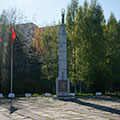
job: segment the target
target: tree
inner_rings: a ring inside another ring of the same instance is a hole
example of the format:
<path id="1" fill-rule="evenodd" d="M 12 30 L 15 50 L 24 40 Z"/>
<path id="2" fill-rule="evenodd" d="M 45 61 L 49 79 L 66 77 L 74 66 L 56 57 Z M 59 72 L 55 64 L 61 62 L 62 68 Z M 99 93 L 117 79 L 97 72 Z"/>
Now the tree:
<path id="1" fill-rule="evenodd" d="M 26 92 L 25 89 L 27 86 L 25 86 L 26 82 L 26 75 L 28 74 L 27 65 L 27 54 L 24 48 L 25 46 L 25 42 L 24 37 L 22 33 L 22 32 L 19 31 L 19 28 L 15 27 L 17 28 L 14 29 L 17 36 L 16 37 L 15 42 L 14 40 L 13 55 L 13 61 L 14 59 L 13 63 L 13 67 L 14 65 L 13 70 L 13 77 L 14 79 L 13 84 L 14 92 L 17 94 L 21 94 Z"/>
<path id="2" fill-rule="evenodd" d="M 58 30 L 59 26 L 51 26 L 53 27 L 49 27 L 45 28 L 43 34 L 41 35 L 42 39 L 41 37 L 42 40 L 44 52 L 44 55 L 42 61 L 42 71 L 44 71 L 43 74 L 44 78 L 42 78 L 48 80 L 52 82 L 53 92 L 54 94 L 55 92 L 55 81 L 58 76 Z"/>
<path id="3" fill-rule="evenodd" d="M 67 38 L 67 43 L 68 49 L 67 47 L 68 51 L 67 49 L 68 53 L 68 64 L 69 70 L 68 68 L 68 74 L 71 79 L 71 81 L 73 81 L 74 78 L 75 80 L 75 66 L 76 68 L 75 61 L 75 49 L 74 38 L 72 37 L 73 35 L 73 33 L 75 25 L 75 20 L 78 7 L 78 0 L 72 0 L 70 5 L 69 5 L 67 9 L 66 24 Z M 72 65 L 74 61 L 74 68 Z M 76 87 L 76 83 L 72 82 L 72 83 L 75 84 Z M 75 90 L 76 92 L 76 88 L 75 86 Z M 69 71 L 72 71 L 72 73 L 70 72 Z"/>
<path id="4" fill-rule="evenodd" d="M 9 50 L 10 52 L 10 48 L 9 46 L 10 42 L 8 41 L 9 39 L 9 33 L 8 20 L 6 16 L 4 14 L 4 10 L 3 13 L 0 18 L 0 27 L 2 42 L 0 46 L 1 51 L 0 52 L 1 52 L 0 55 L 1 59 L 0 57 L 1 61 L 0 59 L 0 72 L 1 70 L 0 75 L 0 80 L 1 78 L 0 82 L 1 92 L 3 93 L 7 93 L 8 91 L 8 85 L 9 73 L 9 69 L 8 65 L 9 67 L 9 62 L 10 58 L 8 52 Z"/>
<path id="5" fill-rule="evenodd" d="M 16 11 L 17 13 L 17 9 L 13 9 L 9 10 L 3 10 L 3 12 L 0 18 L 0 24 L 1 34 L 2 40 L 1 51 L 2 49 L 1 56 L 1 68 L 0 66 L 1 72 L 1 79 L 0 83 L 1 87 L 1 90 L 3 94 L 8 94 L 10 89 L 10 57 L 11 53 L 10 55 L 11 46 L 10 48 L 11 44 L 11 26 L 14 26 L 18 21 L 17 22 L 18 17 L 20 14 L 17 16 Z M 20 23 L 20 19 L 19 17 L 19 21 Z"/>
<path id="6" fill-rule="evenodd" d="M 70 62 L 71 69 L 68 70 L 72 71 L 70 73 L 71 82 L 76 83 L 74 84 L 82 83 L 82 81 L 87 82 L 85 83 L 89 86 L 87 87 L 91 87 L 91 91 L 94 87 L 94 91 L 98 91 L 103 88 L 101 87 L 100 89 L 99 85 L 100 83 L 102 87 L 103 85 L 104 77 L 102 78 L 104 71 L 103 67 L 104 65 L 105 51 L 105 47 L 103 31 L 103 27 L 104 19 L 103 12 L 101 7 L 97 2 L 96 0 L 92 0 L 90 5 L 88 7 L 88 4 L 86 0 L 84 3 L 84 7 L 80 6 L 77 10 L 74 21 L 74 27 L 72 27 L 71 31 L 70 36 L 68 35 L 68 43 L 70 42 L 71 44 L 69 45 L 72 51 L 67 54 L 71 55 L 70 59 L 74 59 Z M 70 21 L 66 21 L 69 22 L 65 24 L 69 25 Z M 68 31 L 67 29 L 69 35 L 69 27 L 67 27 Z M 69 11 L 68 9 L 68 13 L 70 13 Z M 75 46 L 73 47 L 71 47 L 71 46 Z M 69 50 L 69 46 L 68 49 Z"/>
<path id="7" fill-rule="evenodd" d="M 104 41 L 103 28 L 102 26 L 104 22 L 104 17 L 103 12 L 101 7 L 97 2 L 96 0 L 92 0 L 89 8 L 87 13 L 86 22 L 86 32 L 83 32 L 88 34 L 86 34 L 87 46 L 88 46 L 87 50 L 88 58 L 87 58 L 89 66 L 88 67 L 88 80 L 87 80 L 89 84 L 87 85 L 90 85 L 92 90 L 95 91 L 104 91 L 105 87 L 105 81 L 103 76 L 104 72 L 103 70 L 104 65 L 105 51 L 105 45 Z"/>
<path id="8" fill-rule="evenodd" d="M 120 72 L 118 67 L 119 65 L 119 61 L 120 57 L 119 52 L 120 47 L 119 46 L 120 42 L 118 31 L 119 28 L 117 27 L 119 27 L 116 19 L 113 13 L 112 12 L 108 21 L 108 25 L 107 23 L 105 34 L 106 38 L 106 63 L 109 73 L 108 86 L 107 84 L 108 90 L 113 91 L 115 89 L 114 86 L 117 82 L 118 80 L 119 82 L 119 78 Z"/>
<path id="9" fill-rule="evenodd" d="M 55 81 L 58 75 L 58 45 L 58 30 L 59 26 L 50 26 L 43 28 L 39 28 L 35 29 L 33 41 L 33 46 L 36 51 L 39 55 L 40 57 L 39 61 L 41 64 L 41 75 L 40 73 L 41 84 L 42 86 L 41 87 L 42 91 L 47 92 L 48 92 L 48 90 L 54 93 L 55 93 Z M 49 83 L 49 87 L 48 85 Z"/>

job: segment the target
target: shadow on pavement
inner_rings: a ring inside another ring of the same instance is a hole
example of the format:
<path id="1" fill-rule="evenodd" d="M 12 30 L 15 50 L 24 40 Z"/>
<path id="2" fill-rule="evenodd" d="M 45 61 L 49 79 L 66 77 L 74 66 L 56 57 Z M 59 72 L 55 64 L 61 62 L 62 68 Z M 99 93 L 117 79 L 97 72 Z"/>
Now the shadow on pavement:
<path id="1" fill-rule="evenodd" d="M 12 100 L 14 99 L 4 99 L 0 100 L 0 106 L 1 106 L 9 110 L 11 115 L 12 113 L 16 112 L 19 108 L 18 107 L 19 105 L 17 103 L 17 107 L 16 107 L 15 103 L 16 105 L 17 101 L 16 99 Z"/>
<path id="2" fill-rule="evenodd" d="M 78 96 L 77 98 L 87 99 L 96 100 L 101 100 L 99 101 L 103 100 L 106 101 L 119 102 L 120 104 L 120 99 L 118 98 L 112 98 L 108 96 Z"/>
<path id="3" fill-rule="evenodd" d="M 62 100 L 65 101 L 69 102 L 67 101 L 71 102 L 78 103 L 76 104 L 82 105 L 93 108 L 97 109 L 102 111 L 109 112 L 120 115 L 120 110 L 115 109 L 110 107 L 105 106 L 92 103 L 80 101 L 79 99 L 75 99 L 71 100 Z"/>
<path id="4" fill-rule="evenodd" d="M 10 103 L 10 114 L 11 114 L 17 111 L 18 109 L 19 108 L 15 108 L 13 105 L 13 100 L 11 98 Z"/>
<path id="5" fill-rule="evenodd" d="M 17 111 L 18 109 L 14 107 L 10 107 L 10 114 L 11 114 Z"/>

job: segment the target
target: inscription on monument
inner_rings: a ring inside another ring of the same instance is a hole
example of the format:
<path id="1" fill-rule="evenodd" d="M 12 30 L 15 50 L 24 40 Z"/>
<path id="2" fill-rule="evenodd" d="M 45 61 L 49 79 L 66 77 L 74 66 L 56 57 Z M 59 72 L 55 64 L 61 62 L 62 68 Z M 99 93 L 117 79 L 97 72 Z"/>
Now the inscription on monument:
<path id="1" fill-rule="evenodd" d="M 66 80 L 59 80 L 58 85 L 58 91 L 61 92 L 68 92 L 68 86 L 67 82 L 69 81 Z"/>

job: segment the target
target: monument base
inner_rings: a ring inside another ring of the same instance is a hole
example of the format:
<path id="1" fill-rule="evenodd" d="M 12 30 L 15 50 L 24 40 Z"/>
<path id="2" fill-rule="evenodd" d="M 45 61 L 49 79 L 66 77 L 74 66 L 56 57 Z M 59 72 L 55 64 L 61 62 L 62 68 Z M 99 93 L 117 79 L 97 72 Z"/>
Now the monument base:
<path id="1" fill-rule="evenodd" d="M 63 100 L 75 99 L 75 94 L 73 93 L 59 93 L 55 96 L 59 99 L 65 99 Z"/>
<path id="2" fill-rule="evenodd" d="M 75 98 L 75 94 L 74 93 L 70 93 L 70 88 L 69 79 L 67 78 L 63 79 L 57 78 L 56 81 L 56 98 L 61 99 L 74 99 Z"/>

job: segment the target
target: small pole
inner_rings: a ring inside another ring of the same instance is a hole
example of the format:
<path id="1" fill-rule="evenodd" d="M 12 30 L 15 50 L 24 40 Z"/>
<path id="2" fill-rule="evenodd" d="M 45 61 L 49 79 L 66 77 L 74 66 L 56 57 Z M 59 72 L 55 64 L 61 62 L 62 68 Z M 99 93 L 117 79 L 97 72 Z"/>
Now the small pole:
<path id="1" fill-rule="evenodd" d="M 13 43 L 11 43 L 11 94 L 13 91 Z"/>
<path id="2" fill-rule="evenodd" d="M 7 96 L 11 98 L 10 106 L 11 114 L 12 112 L 12 98 L 16 96 L 13 94 L 13 43 L 16 36 L 12 27 L 11 28 L 12 35 L 11 38 L 12 38 L 11 43 L 11 86 L 10 91 L 11 93 Z"/>
<path id="3" fill-rule="evenodd" d="M 13 44 L 11 42 L 11 89 L 10 91 L 12 94 L 13 90 Z M 10 107 L 10 115 L 12 112 L 12 98 L 11 96 Z"/>

